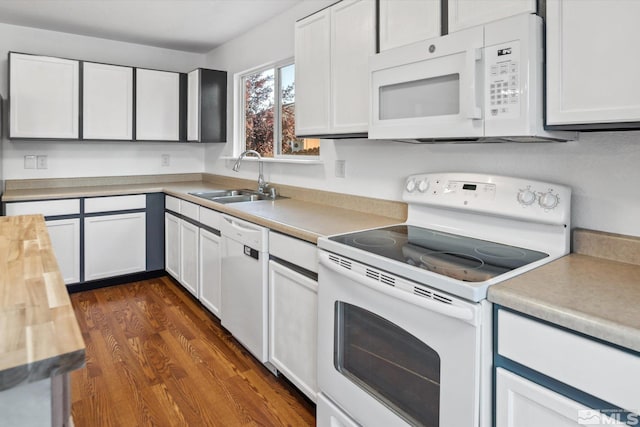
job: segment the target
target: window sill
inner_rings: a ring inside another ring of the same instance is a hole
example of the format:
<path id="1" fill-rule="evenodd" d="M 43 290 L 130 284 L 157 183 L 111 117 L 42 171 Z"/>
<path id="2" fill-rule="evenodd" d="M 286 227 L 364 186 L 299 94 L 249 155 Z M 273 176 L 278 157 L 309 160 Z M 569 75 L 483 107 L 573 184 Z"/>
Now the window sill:
<path id="1" fill-rule="evenodd" d="M 262 158 L 263 163 L 280 163 L 301 164 L 316 165 L 320 164 L 324 164 L 324 161 L 320 159 L 306 158 L 294 159 L 296 158 Z M 258 158 L 254 156 L 247 156 L 243 158 L 242 162 L 248 161 L 253 162 L 257 162 Z M 237 156 L 220 156 L 220 159 L 225 160 L 237 160 Z"/>

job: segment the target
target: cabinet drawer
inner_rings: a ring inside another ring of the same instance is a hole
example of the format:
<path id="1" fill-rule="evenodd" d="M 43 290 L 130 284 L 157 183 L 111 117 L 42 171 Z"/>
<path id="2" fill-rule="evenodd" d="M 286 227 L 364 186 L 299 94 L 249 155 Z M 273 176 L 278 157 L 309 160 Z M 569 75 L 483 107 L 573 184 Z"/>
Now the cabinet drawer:
<path id="1" fill-rule="evenodd" d="M 636 412 L 640 406 L 640 396 L 637 392 L 637 385 L 635 381 L 616 381 L 621 378 L 640 378 L 640 357 L 618 349 L 504 310 L 498 310 L 498 353 L 503 356 L 555 379 L 622 408 Z"/>
<path id="2" fill-rule="evenodd" d="M 116 196 L 89 198 L 85 199 L 85 213 L 89 213 L 104 212 L 125 210 L 146 209 L 146 195 L 127 195 L 125 196 Z"/>
<path id="3" fill-rule="evenodd" d="M 199 223 L 203 224 L 216 230 L 220 230 L 221 213 L 213 210 L 202 207 L 199 207 Z"/>
<path id="4" fill-rule="evenodd" d="M 199 205 L 183 200 L 180 200 L 180 214 L 199 222 Z"/>
<path id="5" fill-rule="evenodd" d="M 170 196 L 165 196 L 165 209 L 168 210 L 178 213 L 180 212 L 180 199 Z"/>
<path id="6" fill-rule="evenodd" d="M 39 201 L 31 202 L 25 202 L 7 203 L 5 209 L 7 216 L 37 214 L 41 214 L 45 216 L 76 215 L 80 213 L 80 204 L 79 199 L 66 199 L 62 200 Z"/>
<path id="7" fill-rule="evenodd" d="M 310 243 L 278 233 L 269 231 L 269 254 L 310 271 L 317 273 L 318 269 L 317 246 Z"/>

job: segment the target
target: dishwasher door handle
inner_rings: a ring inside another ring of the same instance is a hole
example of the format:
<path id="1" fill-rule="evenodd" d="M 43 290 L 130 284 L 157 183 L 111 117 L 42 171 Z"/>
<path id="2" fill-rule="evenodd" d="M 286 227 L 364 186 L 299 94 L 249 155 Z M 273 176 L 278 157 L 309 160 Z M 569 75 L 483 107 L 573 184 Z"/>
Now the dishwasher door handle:
<path id="1" fill-rule="evenodd" d="M 238 230 L 242 232 L 261 232 L 261 229 L 249 227 L 244 226 L 244 225 L 230 217 L 224 216 L 223 215 L 223 220 L 227 222 L 229 225 Z"/>

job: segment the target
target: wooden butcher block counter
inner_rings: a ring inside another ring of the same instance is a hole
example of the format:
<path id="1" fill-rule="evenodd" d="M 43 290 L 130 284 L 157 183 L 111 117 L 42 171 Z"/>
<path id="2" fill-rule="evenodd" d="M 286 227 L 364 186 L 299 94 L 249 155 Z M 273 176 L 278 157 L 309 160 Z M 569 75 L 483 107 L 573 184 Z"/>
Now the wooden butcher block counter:
<path id="1" fill-rule="evenodd" d="M 30 383 L 64 374 L 83 366 L 85 359 L 85 345 L 64 283 L 53 252 L 44 219 L 40 214 L 26 216 L 0 217 L 0 337 L 0 390 L 5 390 L 21 384 Z"/>

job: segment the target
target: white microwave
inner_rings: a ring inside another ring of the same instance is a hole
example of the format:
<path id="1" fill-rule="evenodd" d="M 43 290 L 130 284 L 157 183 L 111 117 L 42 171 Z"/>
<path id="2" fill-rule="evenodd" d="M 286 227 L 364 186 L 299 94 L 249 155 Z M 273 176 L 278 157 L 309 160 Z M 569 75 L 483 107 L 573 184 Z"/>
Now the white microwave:
<path id="1" fill-rule="evenodd" d="M 553 132 L 544 130 L 543 113 L 543 23 L 539 15 L 523 14 L 509 18 L 383 52 L 370 58 L 370 98 L 369 138 L 403 140 L 411 142 L 463 141 L 480 142 L 502 142 L 565 141 L 578 137 L 574 132 Z"/>

